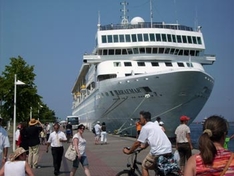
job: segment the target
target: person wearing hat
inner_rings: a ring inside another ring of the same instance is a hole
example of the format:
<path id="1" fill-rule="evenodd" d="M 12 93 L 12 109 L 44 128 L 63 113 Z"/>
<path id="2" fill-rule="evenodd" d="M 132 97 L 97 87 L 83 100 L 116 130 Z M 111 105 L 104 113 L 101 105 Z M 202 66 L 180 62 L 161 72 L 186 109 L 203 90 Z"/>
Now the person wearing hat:
<path id="1" fill-rule="evenodd" d="M 3 119 L 0 115 L 0 169 L 2 165 L 6 162 L 8 151 L 8 149 L 10 146 L 9 140 L 7 132 L 2 126 L 2 123 Z"/>
<path id="2" fill-rule="evenodd" d="M 96 125 L 94 126 L 95 130 L 95 145 L 99 144 L 100 137 L 101 133 L 101 128 L 100 121 L 97 121 Z"/>
<path id="3" fill-rule="evenodd" d="M 183 114 L 180 118 L 180 120 L 181 124 L 177 127 L 175 131 L 176 139 L 176 149 L 178 150 L 180 157 L 180 165 L 181 171 L 183 174 L 185 163 L 185 161 L 189 159 L 189 158 L 192 154 L 192 151 L 193 147 L 191 141 L 190 133 L 190 129 L 188 125 L 187 124 L 190 119 L 190 118 L 184 115 Z"/>
<path id="4" fill-rule="evenodd" d="M 26 161 L 26 157 L 27 157 L 25 148 L 20 147 L 16 149 L 15 152 L 10 155 L 9 160 L 3 165 L 5 166 L 1 168 L 0 172 L 0 176 L 19 176 L 25 176 L 25 172 L 28 176 L 34 176 L 34 175 L 29 165 Z"/>
<path id="5" fill-rule="evenodd" d="M 29 126 L 26 130 L 28 135 L 28 141 L 29 151 L 28 162 L 30 166 L 30 167 L 35 168 L 40 168 L 39 164 L 38 166 L 39 150 L 40 140 L 39 135 L 43 128 L 42 124 L 37 120 L 33 118 L 29 121 Z"/>

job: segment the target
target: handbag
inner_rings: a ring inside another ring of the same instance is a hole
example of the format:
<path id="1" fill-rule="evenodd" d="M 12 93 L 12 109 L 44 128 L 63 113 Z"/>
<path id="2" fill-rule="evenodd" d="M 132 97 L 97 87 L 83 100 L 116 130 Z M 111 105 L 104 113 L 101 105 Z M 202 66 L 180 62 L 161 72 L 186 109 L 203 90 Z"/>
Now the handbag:
<path id="1" fill-rule="evenodd" d="M 77 157 L 76 151 L 72 144 L 70 144 L 66 152 L 65 153 L 65 158 L 69 160 L 70 161 L 74 161 L 76 159 L 76 155 Z"/>
<path id="2" fill-rule="evenodd" d="M 223 176 L 226 172 L 231 163 L 232 160 L 234 156 L 234 153 L 232 153 L 228 162 L 226 166 L 220 176 Z"/>

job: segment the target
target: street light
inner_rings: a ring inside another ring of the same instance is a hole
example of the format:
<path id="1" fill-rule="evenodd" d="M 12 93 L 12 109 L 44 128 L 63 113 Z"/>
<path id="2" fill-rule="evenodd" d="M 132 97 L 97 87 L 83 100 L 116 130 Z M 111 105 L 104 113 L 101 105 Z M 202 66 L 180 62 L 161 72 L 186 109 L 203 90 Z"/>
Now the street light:
<path id="1" fill-rule="evenodd" d="M 16 126 L 16 92 L 17 94 L 16 89 L 17 85 L 24 85 L 25 83 L 19 80 L 17 80 L 17 76 L 15 73 L 14 78 L 15 76 L 14 81 L 14 110 L 13 125 L 13 151 L 15 151 L 15 131 L 16 129 L 15 130 Z"/>

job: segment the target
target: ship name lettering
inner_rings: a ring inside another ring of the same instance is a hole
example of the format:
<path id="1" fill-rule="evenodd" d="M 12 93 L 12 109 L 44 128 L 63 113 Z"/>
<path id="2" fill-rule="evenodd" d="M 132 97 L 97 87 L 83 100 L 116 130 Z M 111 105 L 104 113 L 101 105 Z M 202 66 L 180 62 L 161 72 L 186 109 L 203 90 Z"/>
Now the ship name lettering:
<path id="1" fill-rule="evenodd" d="M 114 92 L 118 95 L 130 94 L 135 93 L 140 93 L 141 92 L 139 88 L 135 88 L 137 89 L 130 89 L 118 90 L 114 90 Z"/>

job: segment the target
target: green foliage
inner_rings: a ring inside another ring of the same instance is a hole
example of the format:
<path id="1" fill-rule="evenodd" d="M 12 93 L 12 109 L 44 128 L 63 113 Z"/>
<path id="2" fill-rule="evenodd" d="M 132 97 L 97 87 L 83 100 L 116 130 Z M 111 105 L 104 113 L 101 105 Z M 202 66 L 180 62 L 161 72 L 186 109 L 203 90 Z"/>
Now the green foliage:
<path id="1" fill-rule="evenodd" d="M 16 96 L 17 94 L 16 111 L 16 117 L 17 121 L 28 121 L 30 117 L 30 113 L 31 109 L 34 118 L 40 118 L 41 121 L 49 119 L 50 121 L 54 121 L 56 119 L 54 111 L 51 110 L 41 101 L 42 97 L 37 94 L 37 87 L 34 83 L 36 74 L 34 74 L 34 66 L 30 66 L 24 61 L 22 57 L 18 56 L 18 58 L 10 58 L 10 65 L 5 66 L 5 70 L 2 72 L 2 76 L 0 76 L 0 95 L 1 105 L 0 103 L 1 109 L 1 116 L 6 120 L 13 119 L 14 103 L 14 75 L 17 74 L 17 80 L 24 81 L 25 85 L 17 85 L 17 91 Z"/>

